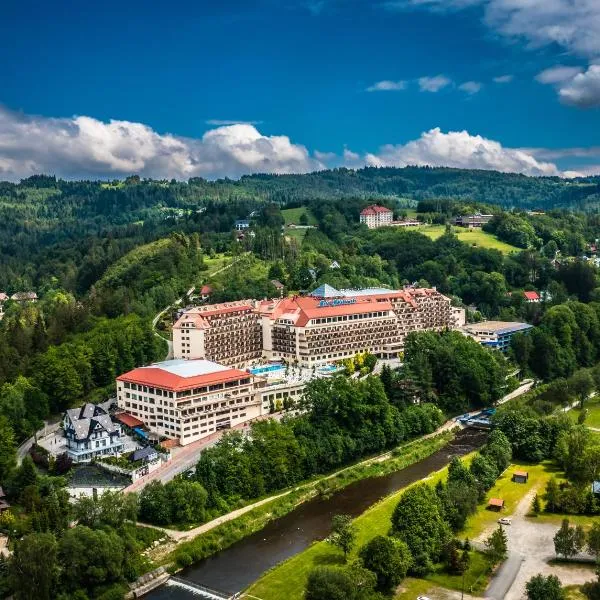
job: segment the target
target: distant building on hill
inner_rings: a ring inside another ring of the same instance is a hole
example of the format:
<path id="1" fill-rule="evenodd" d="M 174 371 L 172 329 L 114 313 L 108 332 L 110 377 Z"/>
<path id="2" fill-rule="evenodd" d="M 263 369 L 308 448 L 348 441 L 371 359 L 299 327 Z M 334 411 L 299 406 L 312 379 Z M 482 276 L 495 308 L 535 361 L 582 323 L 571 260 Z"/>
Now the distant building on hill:
<path id="1" fill-rule="evenodd" d="M 478 323 L 468 324 L 462 327 L 461 331 L 466 335 L 473 338 L 485 346 L 505 352 L 508 350 L 512 337 L 515 333 L 528 331 L 532 329 L 532 325 L 526 323 L 516 322 L 486 321 Z"/>
<path id="2" fill-rule="evenodd" d="M 393 211 L 383 206 L 375 205 L 370 205 L 361 211 L 360 216 L 360 222 L 367 225 L 368 228 L 376 228 L 391 225 L 393 220 Z"/>
<path id="3" fill-rule="evenodd" d="M 477 214 L 460 216 L 455 219 L 455 225 L 470 228 L 480 228 L 487 223 L 494 217 L 490 214 L 485 214 L 475 213 Z"/>

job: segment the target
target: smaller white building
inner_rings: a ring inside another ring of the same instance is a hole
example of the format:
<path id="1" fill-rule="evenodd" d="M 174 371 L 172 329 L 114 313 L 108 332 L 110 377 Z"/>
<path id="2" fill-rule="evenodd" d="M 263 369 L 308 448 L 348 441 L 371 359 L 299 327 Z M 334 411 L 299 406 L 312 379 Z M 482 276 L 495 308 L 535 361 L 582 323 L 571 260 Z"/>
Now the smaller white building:
<path id="1" fill-rule="evenodd" d="M 64 416 L 63 423 L 64 432 L 67 442 L 67 455 L 75 462 L 87 462 L 98 456 L 114 455 L 120 453 L 124 450 L 124 443 L 121 438 L 121 430 L 119 425 L 113 422 L 110 416 L 101 406 L 87 403 L 81 407 L 67 410 Z"/>

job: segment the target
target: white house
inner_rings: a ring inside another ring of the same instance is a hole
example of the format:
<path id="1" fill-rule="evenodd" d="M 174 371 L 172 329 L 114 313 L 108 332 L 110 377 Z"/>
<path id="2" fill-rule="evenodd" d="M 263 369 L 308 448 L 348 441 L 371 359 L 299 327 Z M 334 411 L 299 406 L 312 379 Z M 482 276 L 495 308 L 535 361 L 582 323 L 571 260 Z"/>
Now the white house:
<path id="1" fill-rule="evenodd" d="M 120 426 L 112 421 L 110 415 L 101 407 L 87 402 L 83 407 L 66 410 L 63 421 L 63 427 L 67 443 L 67 454 L 75 462 L 86 462 L 98 456 L 103 456 L 117 454 L 124 450 L 124 444 L 121 438 L 121 431 Z"/>

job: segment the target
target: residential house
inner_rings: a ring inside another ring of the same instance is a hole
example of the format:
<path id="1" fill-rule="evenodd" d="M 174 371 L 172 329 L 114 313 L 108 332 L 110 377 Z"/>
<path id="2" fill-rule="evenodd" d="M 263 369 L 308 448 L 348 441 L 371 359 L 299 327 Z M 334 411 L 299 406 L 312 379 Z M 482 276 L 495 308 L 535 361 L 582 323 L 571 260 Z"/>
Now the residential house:
<path id="1" fill-rule="evenodd" d="M 213 291 L 212 287 L 209 285 L 203 285 L 200 292 L 201 300 L 203 301 L 207 301 L 210 297 Z"/>
<path id="2" fill-rule="evenodd" d="M 487 214 L 475 213 L 477 214 L 460 216 L 455 219 L 455 225 L 470 228 L 480 228 L 487 223 L 493 218 L 493 215 Z"/>
<path id="3" fill-rule="evenodd" d="M 246 219 L 239 219 L 241 220 L 236 220 L 234 224 L 234 229 L 235 227 L 236 231 L 241 231 L 249 228 L 250 226 L 250 220 Z"/>
<path id="4" fill-rule="evenodd" d="M 121 430 L 119 425 L 114 423 L 109 415 L 102 407 L 87 402 L 82 407 L 67 410 L 63 419 L 63 428 L 67 443 L 67 455 L 75 462 L 84 462 L 89 461 L 98 456 L 118 454 L 124 450 L 124 443 L 121 437 Z"/>
<path id="5" fill-rule="evenodd" d="M 37 293 L 30 291 L 26 292 L 17 292 L 11 296 L 11 300 L 21 303 L 26 303 L 30 302 L 35 303 L 38 299 Z"/>
<path id="6" fill-rule="evenodd" d="M 0 514 L 10 508 L 10 504 L 6 499 L 6 495 L 1 486 L 0 489 Z"/>
<path id="7" fill-rule="evenodd" d="M 6 293 L 0 292 L 0 320 L 3 318 L 4 314 L 4 306 L 5 302 L 9 299 L 8 295 Z"/>
<path id="8" fill-rule="evenodd" d="M 524 291 L 523 294 L 525 299 L 527 303 L 539 303 L 541 302 L 541 298 L 539 293 L 535 291 Z"/>

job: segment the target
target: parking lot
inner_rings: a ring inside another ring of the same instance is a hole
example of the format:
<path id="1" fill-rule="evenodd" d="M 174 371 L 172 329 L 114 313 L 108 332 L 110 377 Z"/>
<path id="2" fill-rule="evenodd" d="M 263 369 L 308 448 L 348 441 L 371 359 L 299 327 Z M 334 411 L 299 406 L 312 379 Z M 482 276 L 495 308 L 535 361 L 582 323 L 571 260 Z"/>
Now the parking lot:
<path id="1" fill-rule="evenodd" d="M 546 575 L 556 575 L 564 585 L 580 585 L 595 578 L 593 561 L 588 566 L 579 564 L 548 564 L 555 557 L 553 538 L 560 524 L 540 523 L 534 518 L 526 518 L 536 490 L 531 490 L 519 503 L 515 512 L 511 516 L 512 524 L 504 527 L 508 537 L 509 557 L 492 581 L 485 596 L 497 600 L 520 600 L 525 597 L 525 585 L 530 578 L 539 573 Z M 489 527 L 475 542 L 482 544 L 497 525 Z"/>

